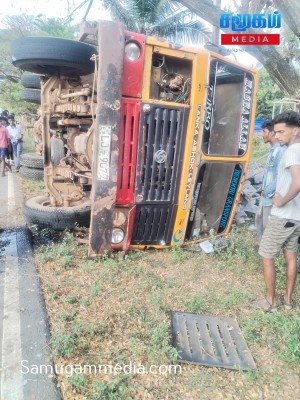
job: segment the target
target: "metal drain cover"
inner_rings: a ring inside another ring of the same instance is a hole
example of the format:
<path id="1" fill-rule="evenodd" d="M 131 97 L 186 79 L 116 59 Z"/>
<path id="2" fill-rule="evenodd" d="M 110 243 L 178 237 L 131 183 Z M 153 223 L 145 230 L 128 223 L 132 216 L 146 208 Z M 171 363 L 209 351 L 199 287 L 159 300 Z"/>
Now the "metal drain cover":
<path id="1" fill-rule="evenodd" d="M 173 345 L 177 350 L 179 354 L 179 361 L 204 365 L 234 369 L 250 370 L 256 369 L 256 365 L 243 337 L 242 333 L 236 321 L 231 318 L 180 312 L 171 312 L 172 333 Z"/>

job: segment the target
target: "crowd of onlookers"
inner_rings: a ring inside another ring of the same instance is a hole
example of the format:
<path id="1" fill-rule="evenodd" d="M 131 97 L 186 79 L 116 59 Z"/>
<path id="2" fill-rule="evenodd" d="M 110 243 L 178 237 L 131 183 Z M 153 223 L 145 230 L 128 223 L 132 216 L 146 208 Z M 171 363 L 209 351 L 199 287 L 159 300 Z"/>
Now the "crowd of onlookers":
<path id="1" fill-rule="evenodd" d="M 9 110 L 3 110 L 0 115 L 0 163 L 2 163 L 2 176 L 5 176 L 5 172 L 8 171 L 12 172 L 12 165 L 16 166 L 15 167 L 15 172 L 19 172 L 20 166 L 20 157 L 22 152 L 23 144 L 23 138 L 22 129 L 20 125 L 16 122 L 14 113 L 9 113 Z"/>

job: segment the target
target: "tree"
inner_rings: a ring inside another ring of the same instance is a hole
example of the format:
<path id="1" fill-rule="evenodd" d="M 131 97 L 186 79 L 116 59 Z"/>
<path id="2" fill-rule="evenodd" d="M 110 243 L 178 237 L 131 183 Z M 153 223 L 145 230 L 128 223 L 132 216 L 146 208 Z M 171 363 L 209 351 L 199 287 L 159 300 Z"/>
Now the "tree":
<path id="1" fill-rule="evenodd" d="M 7 109 L 12 112 L 19 114 L 23 112 L 36 113 L 37 105 L 32 103 L 26 102 L 20 99 L 20 92 L 23 88 L 20 82 L 15 83 L 7 79 L 7 80 L 1 82 L 0 87 L 0 107 L 3 109 Z"/>
<path id="2" fill-rule="evenodd" d="M 56 18 L 47 18 L 44 16 L 40 16 L 35 19 L 34 23 L 39 32 L 44 35 L 55 37 L 59 37 L 69 39 L 74 39 L 75 35 L 79 30 L 79 26 L 72 24 L 66 24 L 64 19 Z"/>
<path id="3" fill-rule="evenodd" d="M 282 30 L 281 37 L 281 44 L 279 50 L 280 54 L 285 58 L 288 63 L 294 65 L 298 71 L 300 64 L 299 66 L 300 56 L 300 39 L 286 26 L 284 26 Z"/>
<path id="4" fill-rule="evenodd" d="M 274 101 L 277 100 L 282 99 L 284 96 L 283 92 L 279 89 L 278 85 L 274 84 L 268 73 L 264 67 L 259 70 L 259 84 L 257 98 L 257 105 L 256 114 L 257 118 L 262 119 L 268 119 L 272 117 L 273 105 Z"/>
<path id="5" fill-rule="evenodd" d="M 24 111 L 34 112 L 36 105 L 20 100 L 20 91 L 22 87 L 19 81 L 22 71 L 14 67 L 11 62 L 10 47 L 11 42 L 19 37 L 28 36 L 53 36 L 69 38 L 74 38 L 77 30 L 78 32 L 78 26 L 69 24 L 67 26 L 62 19 L 56 18 L 47 18 L 41 15 L 37 17 L 24 14 L 21 15 L 9 16 L 1 22 L 7 27 L 0 30 L 0 49 L 1 53 L 0 66 L 0 107 L 10 109 L 17 113 Z"/>
<path id="6" fill-rule="evenodd" d="M 289 62 L 278 50 L 275 46 L 256 46 L 245 46 L 245 50 L 263 64 L 270 76 L 278 85 L 280 89 L 284 92 L 285 96 L 293 98 L 300 98 L 300 75 L 294 64 Z M 298 38 L 300 38 L 300 2 L 297 0 L 275 0 L 271 1 L 261 0 L 243 0 L 240 5 L 234 0 L 233 2 L 239 12 L 244 13 L 249 13 L 272 12 L 274 6 L 281 14 L 285 23 Z M 214 5 L 212 0 L 177 0 L 179 2 L 201 18 L 214 26 L 219 26 L 220 14 L 227 11 L 219 8 Z"/>
<path id="7" fill-rule="evenodd" d="M 203 22 L 184 7 L 175 2 L 167 0 L 104 0 L 103 4 L 105 8 L 109 9 L 113 17 L 124 23 L 128 30 L 142 33 L 153 36 L 163 37 L 175 42 L 190 43 L 198 43 L 202 44 L 206 42 L 210 39 L 210 29 Z"/>

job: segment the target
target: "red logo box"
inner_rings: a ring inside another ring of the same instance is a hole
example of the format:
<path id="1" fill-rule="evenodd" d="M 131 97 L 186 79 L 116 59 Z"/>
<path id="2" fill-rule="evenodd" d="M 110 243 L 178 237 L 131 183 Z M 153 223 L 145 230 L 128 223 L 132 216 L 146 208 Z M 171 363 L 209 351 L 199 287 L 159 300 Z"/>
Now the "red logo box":
<path id="1" fill-rule="evenodd" d="M 221 45 L 240 45 L 238 46 L 245 45 L 279 45 L 280 43 L 280 34 L 221 34 Z"/>

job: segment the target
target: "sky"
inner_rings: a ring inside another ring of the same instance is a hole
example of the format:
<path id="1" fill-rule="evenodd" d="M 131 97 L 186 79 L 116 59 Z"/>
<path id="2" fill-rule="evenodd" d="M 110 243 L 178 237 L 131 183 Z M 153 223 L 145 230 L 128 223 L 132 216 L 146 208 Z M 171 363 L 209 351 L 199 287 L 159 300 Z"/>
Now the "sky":
<path id="1" fill-rule="evenodd" d="M 24 13 L 31 15 L 37 15 L 42 14 L 48 17 L 58 17 L 63 19 L 69 14 L 70 10 L 72 11 L 85 1 L 83 0 L 10 0 L 5 2 L 5 7 L 1 8 L 0 15 L 1 19 L 7 15 L 16 15 Z M 86 19 L 89 20 L 110 19 L 109 13 L 100 6 L 100 0 L 94 0 L 91 8 Z M 254 67 L 257 63 L 256 59 L 252 57 L 243 51 L 236 51 L 230 58 L 234 59 L 243 64 Z M 87 1 L 74 15 L 74 22 L 79 23 L 82 21 L 88 7 L 89 1 Z M 232 1 L 226 0 L 222 0 L 222 6 L 232 6 Z M 1 29 L 1 22 L 0 27 Z"/>
<path id="2" fill-rule="evenodd" d="M 50 18 L 53 17 L 65 18 L 69 13 L 81 4 L 84 3 L 84 0 L 14 0 L 5 2 L 5 10 L 2 6 L 0 13 L 1 17 L 8 15 L 15 15 L 23 13 L 30 15 L 34 15 L 43 14 Z M 86 20 L 109 19 L 109 14 L 101 8 L 99 0 L 94 0 Z M 89 1 L 88 1 L 74 14 L 75 18 L 75 22 L 80 22 L 82 19 L 88 7 Z"/>

